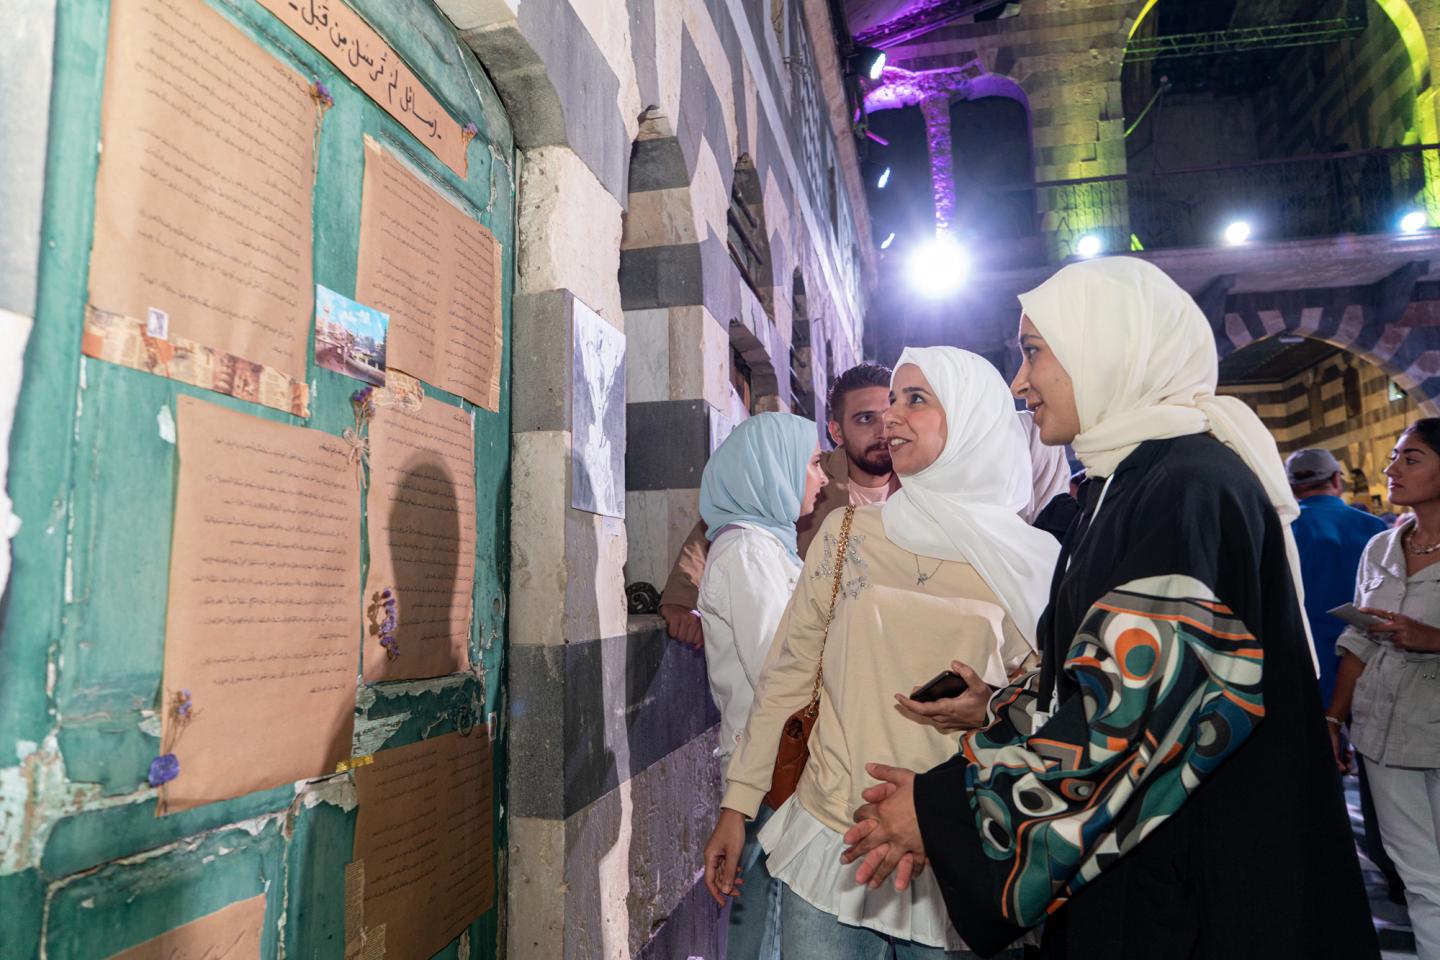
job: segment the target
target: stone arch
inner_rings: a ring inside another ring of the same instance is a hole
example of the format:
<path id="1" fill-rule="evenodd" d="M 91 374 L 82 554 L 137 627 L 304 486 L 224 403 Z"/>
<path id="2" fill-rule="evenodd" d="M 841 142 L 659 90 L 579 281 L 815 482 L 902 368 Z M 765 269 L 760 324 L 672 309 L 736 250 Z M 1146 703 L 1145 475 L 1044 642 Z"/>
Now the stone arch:
<path id="1" fill-rule="evenodd" d="M 1028 96 L 1019 82 L 1004 74 L 988 72 L 978 59 L 961 66 L 917 71 L 892 68 L 885 70 L 884 83 L 866 93 L 865 112 L 918 106 L 925 121 L 937 231 L 949 232 L 954 225 L 955 207 L 955 177 L 951 128 L 951 107 L 954 102 L 996 97 L 1014 100 L 1025 108 L 1028 132 L 1033 139 L 1033 119 Z"/>
<path id="2" fill-rule="evenodd" d="M 736 160 L 731 187 L 731 206 L 727 214 L 728 244 L 732 258 L 771 319 L 775 316 L 773 299 L 776 282 L 770 232 L 765 213 L 764 186 L 750 154 L 742 153 Z"/>
<path id="3" fill-rule="evenodd" d="M 1346 287 L 1330 291 L 1317 291 L 1241 297 L 1243 304 L 1227 313 L 1215 330 L 1217 353 L 1220 359 L 1269 336 L 1286 334 L 1299 335 L 1334 345 L 1380 368 L 1418 403 L 1427 416 L 1440 416 L 1440 329 L 1418 324 L 1384 323 L 1379 316 L 1384 307 L 1377 303 L 1357 303 L 1348 301 L 1366 299 Z"/>
<path id="4" fill-rule="evenodd" d="M 1373 3 L 1393 24 L 1409 54 L 1414 88 L 1417 98 L 1415 124 L 1413 132 L 1419 142 L 1432 143 L 1440 136 L 1440 120 L 1436 113 L 1435 90 L 1432 85 L 1434 55 L 1426 39 L 1425 28 L 1408 0 L 1367 0 Z M 1124 23 L 1126 31 L 1126 46 L 1134 38 L 1148 16 L 1154 11 L 1160 0 L 1131 0 Z M 1124 68 L 1123 51 L 1116 68 Z"/>
<path id="5" fill-rule="evenodd" d="M 1372 18 L 1378 14 L 1388 20 L 1408 53 L 1410 85 L 1415 97 L 1413 114 L 1402 119 L 1408 126 L 1400 140 L 1385 139 L 1372 145 L 1385 147 L 1440 142 L 1440 105 L 1432 81 L 1435 52 L 1431 50 L 1425 34 L 1426 27 L 1434 27 L 1435 14 L 1425 7 L 1418 16 L 1410 0 L 1364 0 Z M 1133 71 L 1138 66 L 1142 71 L 1153 63 L 1132 64 L 1127 70 L 1124 54 L 1146 23 L 1152 21 L 1162 0 L 1130 0 L 1122 26 L 1125 32 L 1120 55 L 1116 60 L 1117 75 L 1126 78 L 1127 90 L 1125 97 L 1126 125 L 1137 122 L 1138 118 L 1130 115 L 1139 106 L 1130 100 L 1128 83 L 1134 79 Z M 1432 151 L 1420 155 L 1421 176 L 1416 178 L 1411 201 L 1425 208 L 1432 226 L 1440 223 L 1440 156 Z M 1151 85 L 1149 76 L 1145 74 L 1145 90 L 1149 91 Z M 1181 0 L 1164 0 L 1171 5 Z"/>

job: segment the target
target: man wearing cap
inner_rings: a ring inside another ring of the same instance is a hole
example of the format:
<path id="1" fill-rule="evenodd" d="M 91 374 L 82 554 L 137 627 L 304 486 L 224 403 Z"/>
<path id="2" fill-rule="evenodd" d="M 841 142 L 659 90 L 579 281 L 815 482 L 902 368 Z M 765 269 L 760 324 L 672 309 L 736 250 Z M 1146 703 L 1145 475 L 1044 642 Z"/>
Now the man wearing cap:
<path id="1" fill-rule="evenodd" d="M 1325 611 L 1355 599 L 1355 572 L 1369 539 L 1385 529 L 1385 522 L 1365 511 L 1351 510 L 1340 496 L 1345 487 L 1344 469 L 1328 449 L 1296 450 L 1284 464 L 1284 471 L 1290 479 L 1290 489 L 1300 503 L 1300 517 L 1292 528 L 1300 555 L 1300 577 L 1305 583 L 1305 612 L 1310 620 L 1310 632 L 1315 638 L 1315 654 L 1320 660 L 1320 702 L 1327 705 L 1335 688 L 1335 642 L 1346 625 Z"/>
<path id="2" fill-rule="evenodd" d="M 1292 526 L 1300 558 L 1306 610 L 1320 667 L 1321 704 L 1330 703 L 1338 665 L 1335 644 L 1345 624 L 1327 611 L 1354 599 L 1357 568 L 1365 547 L 1372 537 L 1388 528 L 1386 523 L 1367 510 L 1348 507 L 1340 497 L 1345 481 L 1342 465 L 1325 449 L 1303 449 L 1292 454 L 1286 461 L 1287 476 L 1302 513 Z M 1359 788 L 1366 836 L 1365 851 L 1387 879 L 1391 901 L 1404 903 L 1403 884 L 1382 845 L 1362 765 Z"/>
<path id="3" fill-rule="evenodd" d="M 1387 528 L 1383 521 L 1367 512 L 1351 509 L 1341 498 L 1344 482 L 1343 467 L 1327 449 L 1304 449 L 1291 454 L 1285 465 L 1294 496 L 1299 501 L 1301 514 L 1292 527 L 1300 557 L 1306 609 L 1320 666 L 1321 704 L 1330 702 L 1338 661 L 1334 645 L 1345 624 L 1326 612 L 1354 598 L 1356 573 L 1363 550 L 1371 538 Z"/>

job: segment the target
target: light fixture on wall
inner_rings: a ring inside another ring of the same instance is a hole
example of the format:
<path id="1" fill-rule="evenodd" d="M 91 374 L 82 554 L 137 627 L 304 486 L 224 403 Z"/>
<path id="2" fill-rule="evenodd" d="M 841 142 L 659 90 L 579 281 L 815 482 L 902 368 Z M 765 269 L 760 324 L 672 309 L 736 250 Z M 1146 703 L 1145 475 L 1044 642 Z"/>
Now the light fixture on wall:
<path id="1" fill-rule="evenodd" d="M 881 242 L 880 247 L 881 250 L 887 250 L 894 242 L 896 235 L 894 232 L 890 232 L 886 238 Z"/>
<path id="2" fill-rule="evenodd" d="M 1103 251 L 1103 242 L 1097 234 L 1088 234 L 1080 238 L 1076 246 L 1076 251 L 1080 257 L 1089 258 L 1096 256 Z"/>
<path id="3" fill-rule="evenodd" d="M 1249 222 L 1242 220 L 1236 220 L 1226 226 L 1223 233 L 1224 242 L 1233 246 L 1243 245 L 1251 238 L 1252 228 Z"/>
<path id="4" fill-rule="evenodd" d="M 876 183 L 877 189 L 885 189 L 889 182 L 891 177 L 891 168 L 887 166 L 883 170 L 879 176 Z"/>
<path id="5" fill-rule="evenodd" d="M 873 47 L 859 46 L 854 48 L 849 59 L 850 70 L 853 73 L 865 76 L 872 80 L 880 80 L 887 60 L 887 52 Z"/>
<path id="6" fill-rule="evenodd" d="M 1415 233 L 1425 228 L 1428 224 L 1428 215 L 1422 210 L 1412 210 L 1405 213 L 1399 220 L 1399 230 L 1404 233 Z"/>

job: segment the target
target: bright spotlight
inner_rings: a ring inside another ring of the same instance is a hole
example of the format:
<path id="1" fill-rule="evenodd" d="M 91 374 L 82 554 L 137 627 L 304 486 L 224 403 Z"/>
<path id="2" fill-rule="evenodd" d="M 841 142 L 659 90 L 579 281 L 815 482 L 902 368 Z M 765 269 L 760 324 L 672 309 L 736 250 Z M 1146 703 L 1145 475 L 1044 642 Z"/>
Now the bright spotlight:
<path id="1" fill-rule="evenodd" d="M 1426 228 L 1429 219 L 1424 211 L 1415 210 L 1407 213 L 1400 219 L 1399 226 L 1401 231 L 1407 233 L 1414 233 Z"/>
<path id="2" fill-rule="evenodd" d="M 1093 257 L 1102 252 L 1103 246 L 1101 238 L 1095 234 L 1087 234 L 1080 239 L 1077 244 L 1077 252 L 1081 257 L 1088 258 Z"/>
<path id="3" fill-rule="evenodd" d="M 855 48 L 849 59 L 850 69 L 853 73 L 863 74 L 872 80 L 880 80 L 887 60 L 887 54 L 878 48 L 861 46 Z"/>
<path id="4" fill-rule="evenodd" d="M 886 250 L 891 246 L 895 239 L 896 234 L 892 231 L 882 242 L 880 245 L 880 250 Z"/>
<path id="5" fill-rule="evenodd" d="M 1225 228 L 1223 236 L 1226 243 L 1230 245 L 1242 245 L 1250 238 L 1252 230 L 1251 225 L 1245 221 L 1234 221 Z"/>
<path id="6" fill-rule="evenodd" d="M 889 183 L 891 175 L 891 167 L 886 167 L 880 175 L 877 182 L 877 189 L 884 189 Z"/>
<path id="7" fill-rule="evenodd" d="M 940 297 L 955 290 L 965 278 L 969 270 L 969 261 L 964 251 L 951 238 L 940 236 L 916 250 L 911 256 L 909 264 L 909 279 L 915 290 L 926 297 Z"/>

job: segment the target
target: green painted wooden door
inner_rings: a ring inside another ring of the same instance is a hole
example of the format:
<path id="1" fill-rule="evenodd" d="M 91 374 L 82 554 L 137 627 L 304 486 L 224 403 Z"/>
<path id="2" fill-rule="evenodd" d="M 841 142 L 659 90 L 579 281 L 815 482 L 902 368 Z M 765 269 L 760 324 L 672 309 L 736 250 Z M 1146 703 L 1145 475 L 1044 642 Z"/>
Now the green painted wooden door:
<path id="1" fill-rule="evenodd" d="M 162 428 L 182 393 L 280 422 L 302 422 L 285 414 L 80 355 L 92 239 L 109 6 L 108 0 L 60 0 L 58 13 L 38 306 L 12 445 L 10 489 L 23 525 L 16 538 L 0 650 L 0 957 L 98 960 L 247 896 L 267 895 L 264 957 L 341 957 L 344 937 L 343 871 L 350 856 L 355 818 L 337 787 L 332 802 L 299 802 L 290 786 L 159 818 L 145 773 L 159 746 L 157 724 L 177 450 Z M 210 4 L 275 57 L 328 87 L 335 99 L 320 123 L 314 191 L 314 282 L 351 296 L 355 288 L 365 135 L 381 140 L 470 206 L 503 246 L 506 345 L 514 263 L 515 153 L 504 111 L 486 76 L 429 0 L 352 0 L 358 9 L 460 121 L 477 124 L 462 181 L 321 56 L 253 0 L 188 0 Z M 361 688 L 356 730 L 368 748 L 402 745 L 490 715 L 502 716 L 509 465 L 509 352 L 506 348 L 499 413 L 474 408 L 478 529 L 470 672 L 443 679 Z M 349 396 L 359 384 L 313 364 L 309 426 L 337 434 L 353 423 Z M 493 909 L 441 955 L 494 955 L 498 925 Z M 498 723 L 495 730 L 495 850 L 503 850 L 504 742 Z M 461 399 L 426 387 L 439 400 L 461 406 Z"/>

